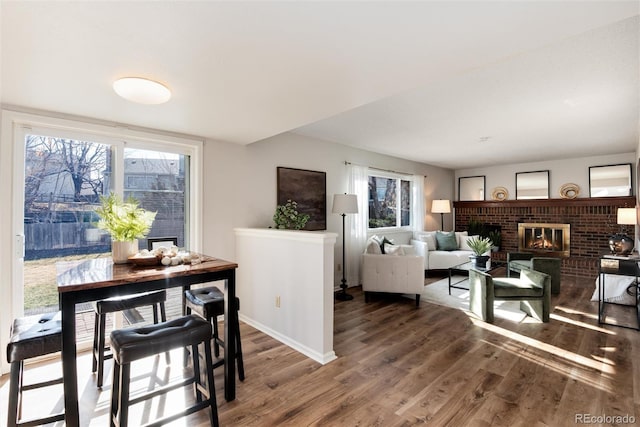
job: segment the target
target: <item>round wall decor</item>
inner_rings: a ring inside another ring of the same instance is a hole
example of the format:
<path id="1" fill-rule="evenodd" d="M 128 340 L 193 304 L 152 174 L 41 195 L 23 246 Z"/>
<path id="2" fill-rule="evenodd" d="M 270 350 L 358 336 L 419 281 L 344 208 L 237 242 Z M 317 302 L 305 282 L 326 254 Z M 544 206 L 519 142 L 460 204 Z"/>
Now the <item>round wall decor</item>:
<path id="1" fill-rule="evenodd" d="M 508 198 L 508 190 L 504 187 L 495 187 L 492 192 L 492 199 L 497 201 L 501 201 L 509 199 Z"/>
<path id="2" fill-rule="evenodd" d="M 577 198 L 580 192 L 580 189 L 578 185 L 571 183 L 566 183 L 560 187 L 559 194 L 560 192 L 560 197 L 566 199 L 572 199 Z"/>

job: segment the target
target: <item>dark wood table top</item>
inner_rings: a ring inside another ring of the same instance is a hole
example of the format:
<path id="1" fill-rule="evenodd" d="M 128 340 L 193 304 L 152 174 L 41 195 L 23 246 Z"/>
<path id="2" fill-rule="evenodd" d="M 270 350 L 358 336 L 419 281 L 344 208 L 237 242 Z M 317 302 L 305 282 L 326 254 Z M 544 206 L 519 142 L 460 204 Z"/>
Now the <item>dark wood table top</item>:
<path id="1" fill-rule="evenodd" d="M 234 269 L 238 267 L 237 263 L 205 255 L 199 254 L 201 262 L 196 264 L 184 264 L 173 266 L 136 266 L 132 264 L 114 264 L 112 258 L 98 258 L 76 261 L 60 262 L 56 263 L 58 291 L 60 293 L 114 286 L 133 283 L 144 282 L 175 277 L 181 277 L 205 273 Z"/>

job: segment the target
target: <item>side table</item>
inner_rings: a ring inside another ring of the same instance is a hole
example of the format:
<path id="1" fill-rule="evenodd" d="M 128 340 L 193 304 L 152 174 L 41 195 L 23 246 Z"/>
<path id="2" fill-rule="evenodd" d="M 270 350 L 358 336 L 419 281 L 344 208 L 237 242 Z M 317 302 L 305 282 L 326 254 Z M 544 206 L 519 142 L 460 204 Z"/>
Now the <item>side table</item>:
<path id="1" fill-rule="evenodd" d="M 601 324 L 621 327 L 631 329 L 640 330 L 640 310 L 638 304 L 638 289 L 640 285 L 640 268 L 638 264 L 640 259 L 636 258 L 622 259 L 622 257 L 616 259 L 606 256 L 602 256 L 599 261 L 599 284 L 598 307 L 598 323 Z M 605 274 L 630 276 L 635 277 L 635 281 L 630 287 L 634 298 L 635 304 L 624 304 L 613 302 L 608 302 L 604 299 L 606 282 Z M 636 315 L 637 327 L 621 324 L 610 323 L 606 322 L 606 316 L 605 311 L 608 304 L 631 307 L 635 309 Z"/>

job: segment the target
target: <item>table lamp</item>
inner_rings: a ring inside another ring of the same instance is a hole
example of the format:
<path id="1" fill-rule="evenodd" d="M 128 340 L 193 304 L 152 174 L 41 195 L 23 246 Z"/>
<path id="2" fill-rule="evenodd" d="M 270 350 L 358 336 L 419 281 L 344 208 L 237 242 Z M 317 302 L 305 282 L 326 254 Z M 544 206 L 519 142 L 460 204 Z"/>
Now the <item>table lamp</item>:
<path id="1" fill-rule="evenodd" d="M 625 256 L 630 254 L 634 247 L 634 239 L 624 234 L 624 228 L 622 233 L 617 233 L 609 237 L 609 246 L 612 254 L 617 255 Z M 617 213 L 617 225 L 637 225 L 637 215 L 636 208 L 618 208 Z"/>
<path id="2" fill-rule="evenodd" d="M 431 208 L 432 213 L 441 213 L 441 231 L 444 231 L 444 218 L 443 220 L 444 213 L 451 213 L 450 201 L 445 199 L 441 199 L 439 200 L 433 200 L 432 205 L 432 210 Z"/>

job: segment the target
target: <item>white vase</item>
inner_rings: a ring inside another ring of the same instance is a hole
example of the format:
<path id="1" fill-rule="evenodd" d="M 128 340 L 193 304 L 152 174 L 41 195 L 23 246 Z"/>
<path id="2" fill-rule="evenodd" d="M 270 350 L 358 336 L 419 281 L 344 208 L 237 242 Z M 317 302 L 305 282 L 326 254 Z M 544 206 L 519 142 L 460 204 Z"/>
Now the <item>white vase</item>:
<path id="1" fill-rule="evenodd" d="M 138 251 L 138 240 L 136 239 L 132 241 L 112 241 L 112 256 L 114 264 L 123 264 L 128 262 L 128 257 L 137 253 Z"/>

